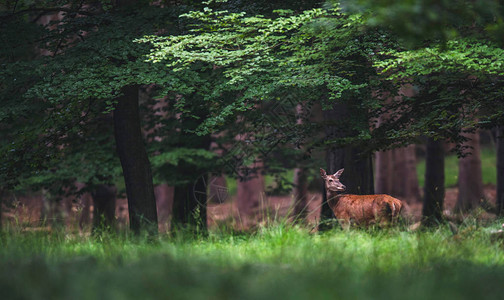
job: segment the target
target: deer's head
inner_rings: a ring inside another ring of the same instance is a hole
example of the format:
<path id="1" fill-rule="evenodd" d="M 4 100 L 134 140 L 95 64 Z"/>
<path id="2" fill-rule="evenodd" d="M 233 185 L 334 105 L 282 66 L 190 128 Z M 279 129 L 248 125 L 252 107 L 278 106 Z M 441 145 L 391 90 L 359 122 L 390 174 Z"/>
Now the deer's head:
<path id="1" fill-rule="evenodd" d="M 345 191 L 346 189 L 345 185 L 342 184 L 339 179 L 344 170 L 345 169 L 341 169 L 332 175 L 327 175 L 325 170 L 321 168 L 320 171 L 321 177 L 324 179 L 325 183 L 325 187 L 327 191 L 340 192 Z"/>

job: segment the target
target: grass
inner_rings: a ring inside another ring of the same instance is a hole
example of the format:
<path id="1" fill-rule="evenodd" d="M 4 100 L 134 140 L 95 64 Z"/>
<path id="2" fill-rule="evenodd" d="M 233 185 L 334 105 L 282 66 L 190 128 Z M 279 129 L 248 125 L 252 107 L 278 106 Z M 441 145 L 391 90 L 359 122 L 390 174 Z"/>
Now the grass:
<path id="1" fill-rule="evenodd" d="M 481 151 L 482 176 L 483 184 L 496 184 L 496 153 L 494 148 L 482 148 Z M 458 179 L 458 159 L 456 155 L 452 154 L 445 157 L 445 187 L 452 187 L 457 185 Z M 420 188 L 424 186 L 425 160 L 420 160 L 417 166 L 417 171 L 419 183 Z"/>
<path id="2" fill-rule="evenodd" d="M 352 230 L 348 232 L 336 230 L 320 234 L 310 234 L 306 229 L 284 225 L 263 228 L 254 234 L 212 233 L 207 237 L 196 237 L 179 234 L 160 237 L 158 242 L 153 243 L 125 236 L 113 236 L 96 238 L 57 234 L 18 232 L 5 232 L 1 235 L 0 258 L 0 289 L 3 299 L 404 299 L 468 299 L 480 297 L 500 299 L 504 291 L 504 250 L 502 242 L 490 242 L 489 231 L 499 227 L 499 222 L 484 228 L 471 222 L 461 228 L 461 235 L 454 237 L 447 227 L 421 232 L 410 232 L 398 229 L 382 230 Z"/>
<path id="3" fill-rule="evenodd" d="M 246 234 L 224 230 L 213 232 L 208 237 L 196 237 L 178 233 L 161 237 L 155 243 L 123 234 L 116 236 L 89 237 L 60 233 L 26 232 L 13 228 L 0 232 L 0 299 L 476 299 L 501 299 L 504 292 L 504 240 L 491 241 L 490 232 L 499 229 L 504 219 L 481 227 L 475 220 L 468 219 L 460 228 L 460 234 L 454 237 L 446 225 L 429 231 L 409 232 L 404 227 L 387 230 L 335 230 L 319 234 L 310 234 L 306 228 L 281 224 L 261 229 L 257 232 Z M 482 148 L 483 183 L 495 183 L 495 151 Z M 446 161 L 446 186 L 456 185 L 458 170 L 458 162 L 455 156 L 447 156 Z M 423 185 L 424 162 L 418 164 L 419 184 Z M 229 190 L 236 192 L 236 179 Z M 267 185 L 274 181 L 267 177 Z"/>

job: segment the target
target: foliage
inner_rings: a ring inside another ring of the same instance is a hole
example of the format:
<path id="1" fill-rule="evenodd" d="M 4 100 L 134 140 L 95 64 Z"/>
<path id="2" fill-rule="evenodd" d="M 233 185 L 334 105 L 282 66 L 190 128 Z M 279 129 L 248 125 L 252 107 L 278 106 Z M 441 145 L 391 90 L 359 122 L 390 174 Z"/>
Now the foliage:
<path id="1" fill-rule="evenodd" d="M 391 51 L 384 54 L 387 58 L 375 63 L 382 73 L 387 75 L 388 79 L 400 84 L 410 84 L 416 88 L 416 94 L 409 100 L 397 105 L 402 106 L 403 114 L 412 119 L 416 119 L 410 124 L 410 129 L 425 128 L 430 131 L 432 135 L 450 139 L 458 143 L 464 142 L 464 138 L 458 134 L 465 131 L 471 131 L 475 128 L 491 128 L 498 124 L 502 124 L 504 111 L 502 87 L 502 49 L 487 41 L 470 39 L 459 39 L 440 44 L 432 44 L 432 46 L 415 50 Z M 459 155 L 463 155 L 464 149 L 458 148 Z"/>
<path id="2" fill-rule="evenodd" d="M 477 127 L 490 127 L 502 122 L 502 48 L 493 33 L 498 31 L 500 6 L 490 1 L 477 1 L 465 8 L 466 1 L 457 1 L 452 7 L 445 0 L 435 5 L 428 0 L 417 2 L 417 9 L 411 2 L 381 1 L 373 4 L 367 1 L 344 2 L 344 11 L 337 5 L 319 8 L 317 3 L 278 1 L 271 2 L 213 1 L 203 4 L 184 1 L 158 6 L 139 1 L 135 8 L 120 9 L 105 1 L 93 3 L 71 1 L 39 2 L 19 1 L 19 7 L 2 6 L 0 37 L 7 45 L 1 49 L 0 92 L 2 103 L 0 110 L 0 183 L 7 187 L 60 187 L 77 179 L 91 184 L 114 181 L 118 171 L 109 124 L 102 118 L 110 113 L 125 86 L 138 85 L 147 95 L 141 104 L 149 151 L 158 180 L 174 184 L 194 179 L 181 174 L 181 168 L 201 174 L 209 169 L 240 176 L 236 163 L 251 164 L 255 158 L 264 160 L 269 173 L 281 173 L 302 161 L 306 165 L 319 163 L 313 159 L 307 162 L 314 151 L 333 146 L 353 145 L 364 152 L 395 147 L 414 142 L 419 135 L 463 141 L 459 132 Z M 348 108 L 348 119 L 315 121 L 312 114 L 317 104 L 328 110 L 340 105 Z M 429 46 L 407 50 L 386 30 L 391 30 L 401 37 L 408 36 Z M 42 26 L 34 25 L 39 17 L 50 12 L 62 12 L 62 19 Z M 328 138 L 319 133 L 332 125 L 345 134 Z M 296 106 L 301 103 L 308 112 L 303 118 L 303 124 L 297 124 Z M 399 92 L 407 83 L 417 92 L 414 96 L 406 97 Z M 446 29 L 424 41 L 425 36 L 446 25 Z M 404 32 L 395 30 L 406 17 Z M 24 40 L 15 37 L 22 31 Z M 372 7 L 379 8 L 371 12 L 364 10 Z M 356 8 L 360 13 L 347 13 Z M 419 28 L 416 36 L 410 32 Z M 208 151 L 211 141 L 214 149 Z"/>
<path id="3" fill-rule="evenodd" d="M 395 79 L 404 77 L 406 78 L 417 75 L 423 76 L 442 71 L 451 72 L 463 72 L 468 74 L 502 76 L 504 73 L 503 65 L 504 49 L 498 47 L 489 41 L 472 39 L 459 39 L 449 41 L 444 44 L 434 44 L 430 47 L 406 51 L 391 51 L 384 54 L 393 57 L 383 61 L 376 62 L 377 67 L 381 68 L 383 73 L 387 73 L 397 68 L 401 68 L 401 72 L 391 74 L 388 78 Z"/>
<path id="4" fill-rule="evenodd" d="M 277 18 L 269 18 L 261 15 L 249 16 L 245 12 L 233 13 L 205 8 L 205 11 L 194 11 L 181 16 L 191 20 L 194 27 L 190 34 L 164 37 L 156 36 L 147 36 L 136 41 L 152 43 L 155 49 L 149 54 L 149 61 L 155 64 L 163 62 L 169 68 L 180 71 L 192 66 L 204 63 L 205 68 L 222 69 L 222 75 L 227 79 L 219 85 L 215 85 L 210 96 L 214 98 L 213 117 L 206 120 L 199 129 L 202 134 L 225 124 L 238 113 L 253 109 L 257 100 L 270 100 L 283 98 L 287 92 L 297 98 L 302 95 L 304 100 L 308 101 L 321 96 L 320 89 L 329 89 L 333 99 L 341 98 L 344 92 L 351 91 L 357 92 L 368 85 L 354 80 L 362 63 L 352 57 L 367 55 L 371 50 L 365 40 L 356 40 L 359 17 L 350 18 L 341 14 L 338 9 L 312 9 L 296 14 L 288 10 L 277 10 Z M 221 104 L 216 101 L 224 91 L 232 91 L 240 95 L 234 102 Z M 310 90 L 304 93 L 300 90 Z"/>
<path id="5" fill-rule="evenodd" d="M 407 299 L 470 299 L 484 294 L 486 298 L 499 299 L 502 294 L 501 282 L 504 277 L 502 242 L 491 242 L 488 231 L 501 226 L 498 222 L 482 228 L 469 220 L 467 224 L 462 225 L 459 235 L 455 238 L 447 227 L 421 232 L 410 232 L 399 230 L 375 231 L 332 231 L 322 234 L 311 234 L 305 229 L 280 225 L 263 229 L 253 234 L 212 233 L 208 238 L 197 238 L 178 235 L 163 237 L 156 243 L 125 237 L 102 236 L 97 239 L 67 235 L 32 233 L 3 233 L 0 254 L 0 283 L 4 296 L 10 298 L 65 298 L 86 299 L 99 297 L 129 299 L 138 298 L 156 299 L 169 295 L 174 298 L 206 299 L 210 298 L 273 299 L 340 298 Z"/>
<path id="6" fill-rule="evenodd" d="M 3 99 L 0 120 L 3 137 L 0 149 L 2 154 L 0 183 L 5 187 L 36 188 L 53 186 L 61 192 L 63 185 L 72 185 L 75 180 L 82 180 L 90 186 L 96 183 L 109 183 L 119 174 L 113 139 L 112 124 L 106 114 L 110 113 L 123 86 L 158 83 L 166 86 L 173 84 L 182 90 L 184 85 L 178 85 L 175 77 L 170 77 L 165 70 L 158 70 L 144 63 L 141 57 L 147 53 L 148 46 L 131 43 L 133 39 L 146 32 L 152 32 L 178 15 L 183 7 L 164 9 L 148 5 L 137 11 L 126 9 L 122 10 L 97 3 L 86 4 L 69 1 L 65 3 L 38 3 L 34 6 L 27 4 L 2 13 L 2 39 L 12 43 L 6 48 L 12 50 L 3 62 L 0 91 Z M 62 11 L 62 16 L 58 21 L 40 26 L 27 26 L 35 23 L 40 16 Z M 20 23 L 31 31 L 24 43 L 19 43 L 13 36 Z M 35 19 L 29 14 L 31 10 L 39 14 Z M 28 49 L 23 52 L 17 49 Z M 41 55 L 48 52 L 52 55 Z"/>
<path id="7" fill-rule="evenodd" d="M 413 136 L 418 132 L 437 138 L 447 138 L 459 144 L 465 140 L 459 133 L 465 131 L 471 131 L 478 127 L 489 128 L 502 124 L 503 107 L 502 102 L 502 35 L 495 34 L 502 31 L 502 4 L 498 1 L 489 0 L 473 1 L 432 1 L 428 0 L 416 1 L 342 1 L 346 11 L 361 12 L 365 26 L 384 28 L 393 32 L 402 40 L 401 47 L 390 51 L 382 51 L 375 62 L 375 66 L 396 85 L 408 85 L 415 90 L 415 95 L 408 98 L 403 97 L 391 105 L 389 110 L 400 112 L 404 116 L 390 122 L 384 129 L 396 127 L 400 130 L 389 138 L 402 135 Z M 458 155 L 465 155 L 459 146 Z"/>
<path id="8" fill-rule="evenodd" d="M 186 1 L 161 7 L 140 2 L 135 8 L 120 9 L 107 2 L 91 3 L 69 1 L 59 3 L 41 2 L 34 5 L 21 1 L 17 7 L 7 7 L 2 12 L 2 40 L 7 41 L 5 67 L 0 74 L 3 83 L 0 88 L 4 100 L 0 113 L 4 143 L 0 145 L 2 155 L 0 183 L 5 187 L 22 189 L 30 186 L 36 189 L 42 186 L 60 189 L 62 185 L 71 185 L 75 179 L 84 180 L 91 185 L 99 178 L 108 182 L 118 175 L 113 143 L 94 143 L 111 139 L 110 123 L 102 125 L 101 118 L 112 111 L 123 87 L 130 85 L 141 85 L 148 95 L 142 104 L 146 132 L 149 133 L 149 150 L 158 179 L 173 184 L 182 177 L 172 168 L 180 163 L 214 170 L 217 165 L 210 160 L 211 152 L 205 153 L 195 133 L 197 125 L 208 120 L 207 114 L 221 109 L 218 102 L 210 102 L 217 94 L 224 104 L 236 95 L 228 91 L 226 102 L 221 92 L 212 90 L 222 82 L 221 73 L 200 69 L 175 72 L 160 65 L 153 65 L 144 61 L 150 47 L 146 44 L 132 43 L 134 39 L 146 34 L 159 34 L 178 35 L 186 30 L 185 22 L 177 18 L 181 13 L 202 4 Z M 33 26 L 41 15 L 62 12 L 62 18 L 43 26 Z M 232 1 L 228 6 L 233 8 L 259 10 L 255 5 Z M 164 101 L 170 104 L 163 109 L 165 115 L 157 115 L 148 109 Z M 24 44 L 14 37 L 20 28 L 26 31 Z M 110 152 L 107 157 L 94 154 Z M 39 13 L 38 17 L 33 17 L 30 12 Z M 39 51 L 50 55 L 35 54 Z"/>
<path id="9" fill-rule="evenodd" d="M 323 141 L 325 145 L 358 145 L 363 152 L 396 147 L 414 142 L 422 135 L 448 139 L 458 144 L 465 140 L 459 133 L 478 127 L 490 127 L 501 121 L 502 111 L 493 109 L 496 101 L 502 101 L 500 85 L 496 76 L 500 71 L 501 49 L 480 39 L 462 39 L 417 50 L 405 51 L 383 31 L 366 28 L 373 16 L 344 14 L 337 6 L 331 9 L 312 9 L 297 14 L 287 10 L 278 10 L 278 17 L 250 16 L 243 12 L 235 13 L 207 8 L 181 15 L 191 20 L 193 28 L 189 34 L 163 37 L 147 36 L 136 41 L 152 43 L 154 49 L 147 58 L 155 65 L 162 63 L 178 72 L 192 68 L 210 68 L 220 71 L 226 79 L 213 87 L 207 100 L 215 102 L 210 112 L 211 116 L 197 128 L 200 135 L 235 122 L 235 115 L 257 110 L 258 104 L 291 96 L 294 100 L 321 103 L 327 109 L 335 103 L 344 103 L 350 107 L 351 118 L 334 121 L 339 131 L 354 133 Z M 405 97 L 400 91 L 408 82 L 416 92 L 415 96 Z M 220 100 L 226 90 L 240 95 L 229 102 Z M 381 123 L 369 133 L 369 124 L 375 124 L 378 117 Z M 380 74 L 369 66 L 372 61 Z M 393 82 L 382 81 L 388 77 Z M 319 126 L 310 130 L 320 130 Z M 463 149 L 458 149 L 461 156 Z"/>
<path id="10" fill-rule="evenodd" d="M 377 67 L 392 80 L 403 82 L 410 82 L 431 92 L 437 89 L 436 95 L 446 108 L 458 108 L 458 111 L 452 111 L 455 120 L 460 120 L 459 129 L 478 127 L 491 127 L 501 123 L 504 111 L 502 87 L 503 61 L 503 49 L 488 41 L 469 39 L 459 39 L 450 41 L 442 45 L 434 44 L 430 47 L 406 51 L 393 51 L 385 54 L 390 58 L 376 63 Z M 441 113 L 442 118 L 449 119 L 445 114 Z M 449 109 L 445 110 L 449 114 Z"/>
<path id="11" fill-rule="evenodd" d="M 371 26 L 385 27 L 401 38 L 404 43 L 410 47 L 417 47 L 421 48 L 433 42 L 445 42 L 471 33 L 476 37 L 485 31 L 487 33 L 502 46 L 503 17 L 504 7 L 499 0 L 479 0 L 475 1 L 459 0 L 454 1 L 446 0 L 422 0 L 412 1 L 390 0 L 371 1 L 367 0 L 348 1 L 342 0 L 343 6 L 347 11 L 364 13 L 367 24 Z"/>

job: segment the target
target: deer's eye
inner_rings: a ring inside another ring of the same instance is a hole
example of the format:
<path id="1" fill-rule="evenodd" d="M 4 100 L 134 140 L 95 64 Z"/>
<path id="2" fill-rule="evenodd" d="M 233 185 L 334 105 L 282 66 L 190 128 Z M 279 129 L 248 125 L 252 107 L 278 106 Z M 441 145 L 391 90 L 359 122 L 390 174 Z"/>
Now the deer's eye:
<path id="1" fill-rule="evenodd" d="M 332 178 L 331 180 L 330 178 L 329 182 L 333 182 Z"/>

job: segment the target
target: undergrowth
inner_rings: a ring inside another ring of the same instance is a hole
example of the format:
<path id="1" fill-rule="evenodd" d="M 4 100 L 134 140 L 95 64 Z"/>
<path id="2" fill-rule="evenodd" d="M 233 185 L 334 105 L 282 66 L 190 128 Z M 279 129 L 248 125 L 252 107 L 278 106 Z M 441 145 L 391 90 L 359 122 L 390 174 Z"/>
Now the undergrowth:
<path id="1" fill-rule="evenodd" d="M 348 231 L 334 230 L 322 233 L 311 233 L 303 227 L 282 224 L 260 229 L 253 233 L 240 233 L 223 230 L 213 232 L 206 236 L 195 236 L 180 232 L 162 236 L 155 242 L 125 234 L 93 237 L 55 233 L 4 231 L 0 237 L 0 289 L 3 299 L 409 299 L 466 299 L 479 297 L 500 299 L 504 293 L 504 248 L 501 240 L 491 238 L 491 232 L 500 228 L 499 221 L 483 228 L 476 223 L 465 222 L 459 229 L 459 233 L 455 236 L 447 226 L 412 233 L 404 228 L 381 229 L 355 229 Z"/>

